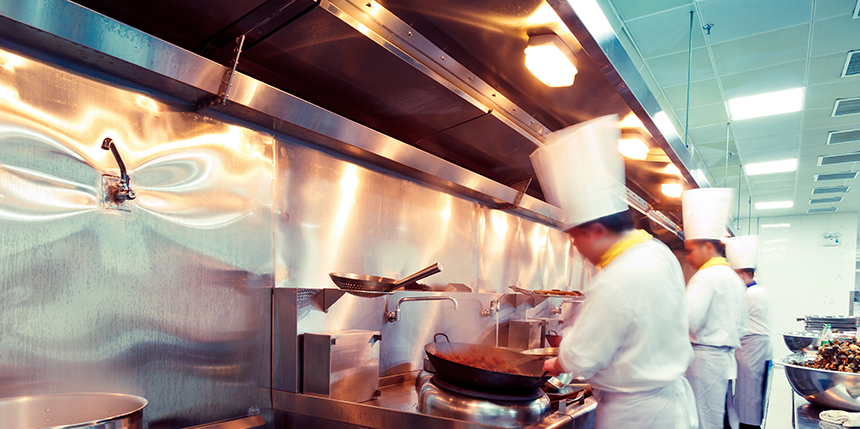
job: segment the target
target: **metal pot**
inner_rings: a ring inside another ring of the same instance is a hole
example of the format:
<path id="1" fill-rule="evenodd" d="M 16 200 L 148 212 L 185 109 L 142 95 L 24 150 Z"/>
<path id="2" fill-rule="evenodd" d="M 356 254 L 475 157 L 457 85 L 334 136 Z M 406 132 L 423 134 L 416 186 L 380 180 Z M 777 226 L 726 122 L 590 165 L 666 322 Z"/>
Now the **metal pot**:
<path id="1" fill-rule="evenodd" d="M 142 409 L 148 404 L 144 398 L 130 395 L 105 393 L 71 393 L 65 394 L 42 395 L 0 398 L 0 429 L 67 428 L 132 429 L 142 429 Z"/>

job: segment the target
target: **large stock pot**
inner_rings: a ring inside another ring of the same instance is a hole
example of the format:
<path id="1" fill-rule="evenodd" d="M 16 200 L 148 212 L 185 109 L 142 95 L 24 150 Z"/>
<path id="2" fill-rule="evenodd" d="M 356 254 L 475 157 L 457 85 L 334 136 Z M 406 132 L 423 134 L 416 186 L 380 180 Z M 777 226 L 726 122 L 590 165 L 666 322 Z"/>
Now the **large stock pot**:
<path id="1" fill-rule="evenodd" d="M 31 429 L 36 428 L 67 429 L 76 428 L 119 429 L 141 429 L 143 408 L 148 404 L 144 398 L 130 395 L 105 393 L 71 393 L 69 394 L 57 394 L 0 398 L 0 429 Z"/>

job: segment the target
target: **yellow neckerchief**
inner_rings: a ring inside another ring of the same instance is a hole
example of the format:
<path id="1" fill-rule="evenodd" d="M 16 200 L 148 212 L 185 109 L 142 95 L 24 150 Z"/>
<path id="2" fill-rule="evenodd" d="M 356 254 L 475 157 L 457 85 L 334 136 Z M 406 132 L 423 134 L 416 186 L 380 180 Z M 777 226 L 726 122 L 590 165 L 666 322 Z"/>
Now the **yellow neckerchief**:
<path id="1" fill-rule="evenodd" d="M 728 265 L 726 258 L 720 257 L 713 257 L 700 267 L 699 270 L 700 271 L 706 268 L 718 265 Z"/>
<path id="2" fill-rule="evenodd" d="M 600 268 L 604 268 L 613 260 L 629 248 L 653 238 L 650 234 L 642 230 L 636 230 L 630 232 L 623 237 L 609 248 L 603 255 L 597 265 Z"/>

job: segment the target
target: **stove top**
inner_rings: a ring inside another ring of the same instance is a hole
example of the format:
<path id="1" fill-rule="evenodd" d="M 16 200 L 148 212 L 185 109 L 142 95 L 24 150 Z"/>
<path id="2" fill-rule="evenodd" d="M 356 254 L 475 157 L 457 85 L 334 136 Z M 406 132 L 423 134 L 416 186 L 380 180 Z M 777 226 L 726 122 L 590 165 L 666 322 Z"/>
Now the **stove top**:
<path id="1" fill-rule="evenodd" d="M 436 376 L 419 378 L 424 381 L 419 390 L 418 412 L 425 414 L 502 427 L 522 427 L 539 421 L 551 411 L 551 404 L 549 398 L 539 389 L 532 394 L 524 396 L 495 395 L 463 389 L 440 380 Z"/>

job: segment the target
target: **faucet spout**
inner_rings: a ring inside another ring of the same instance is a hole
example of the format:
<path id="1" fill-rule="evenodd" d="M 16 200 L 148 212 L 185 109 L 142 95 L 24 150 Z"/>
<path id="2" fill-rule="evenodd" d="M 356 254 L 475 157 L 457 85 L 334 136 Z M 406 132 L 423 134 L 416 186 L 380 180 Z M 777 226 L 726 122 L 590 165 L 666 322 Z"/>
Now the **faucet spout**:
<path id="1" fill-rule="evenodd" d="M 127 200 L 132 200 L 136 198 L 136 194 L 130 187 L 130 178 L 127 173 L 125 165 L 113 141 L 110 137 L 106 137 L 103 141 L 101 147 L 104 150 L 109 150 L 113 155 L 120 169 L 120 189 L 118 189 L 113 197 L 116 202 L 121 203 Z"/>
<path id="2" fill-rule="evenodd" d="M 452 302 L 456 311 L 459 308 L 457 300 L 452 297 L 446 296 L 425 296 L 423 297 L 405 297 L 400 299 L 397 303 L 395 307 L 395 311 L 387 313 L 387 320 L 390 322 L 395 322 L 400 320 L 400 315 L 401 311 L 400 307 L 402 303 L 406 302 L 425 301 L 439 301 L 446 300 Z"/>

